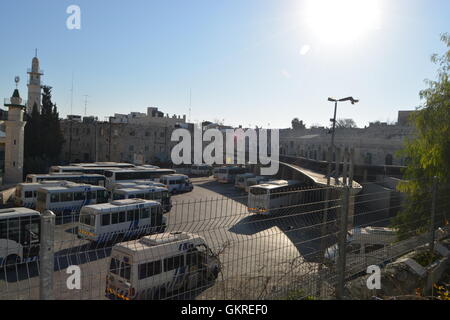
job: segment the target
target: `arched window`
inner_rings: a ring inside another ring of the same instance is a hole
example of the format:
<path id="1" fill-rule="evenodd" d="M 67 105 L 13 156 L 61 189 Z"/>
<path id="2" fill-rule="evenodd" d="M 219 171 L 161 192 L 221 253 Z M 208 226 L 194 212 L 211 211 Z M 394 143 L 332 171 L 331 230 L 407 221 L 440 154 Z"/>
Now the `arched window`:
<path id="1" fill-rule="evenodd" d="M 365 161 L 364 162 L 369 165 L 372 164 L 372 155 L 371 153 L 367 153 L 365 157 Z"/>
<path id="2" fill-rule="evenodd" d="M 385 165 L 392 165 L 393 163 L 393 156 L 391 154 L 387 154 L 385 158 Z"/>

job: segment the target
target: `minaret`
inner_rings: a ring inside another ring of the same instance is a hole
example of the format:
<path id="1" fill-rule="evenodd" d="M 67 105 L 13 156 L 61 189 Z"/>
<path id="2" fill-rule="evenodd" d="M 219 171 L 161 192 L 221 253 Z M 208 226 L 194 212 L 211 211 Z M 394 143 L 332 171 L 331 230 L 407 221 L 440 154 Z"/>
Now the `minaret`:
<path id="1" fill-rule="evenodd" d="M 39 60 L 37 57 L 37 48 L 35 56 L 32 60 L 32 65 L 31 69 L 28 69 L 29 78 L 28 85 L 28 101 L 26 110 L 27 114 L 31 114 L 33 106 L 36 102 L 39 113 L 41 109 L 41 76 L 43 75 L 43 71 L 39 67 Z"/>
<path id="2" fill-rule="evenodd" d="M 23 117 L 25 105 L 22 105 L 22 100 L 16 87 L 11 98 L 6 100 L 4 105 L 8 108 L 8 114 L 7 121 L 5 121 L 6 134 L 5 143 L 5 169 L 3 183 L 6 184 L 15 184 L 23 182 L 24 145 L 24 129 L 26 122 L 23 121 Z M 19 80 L 16 76 L 16 85 Z"/>

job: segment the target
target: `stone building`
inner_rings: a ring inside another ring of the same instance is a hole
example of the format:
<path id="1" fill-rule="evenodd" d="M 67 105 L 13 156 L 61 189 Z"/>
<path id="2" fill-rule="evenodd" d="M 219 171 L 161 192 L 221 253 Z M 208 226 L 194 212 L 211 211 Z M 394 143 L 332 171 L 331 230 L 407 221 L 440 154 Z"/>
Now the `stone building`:
<path id="1" fill-rule="evenodd" d="M 336 128 L 335 139 L 335 147 L 342 149 L 346 147 L 354 148 L 355 152 L 355 164 L 382 165 L 405 165 L 407 160 L 397 155 L 397 152 L 403 148 L 405 139 L 413 137 L 414 132 L 412 127 L 408 125 L 407 118 L 412 111 L 399 111 L 399 116 L 397 124 L 390 124 L 378 122 L 370 123 L 368 127 L 362 128 Z M 300 130 L 286 129 L 280 130 L 280 154 L 287 155 L 298 156 L 316 160 L 327 161 L 327 150 L 331 143 L 331 135 L 328 128 L 313 128 Z"/>
<path id="2" fill-rule="evenodd" d="M 92 117 L 69 116 L 61 121 L 61 127 L 65 141 L 62 152 L 61 158 L 65 163 L 74 162 L 111 161 L 141 163 L 165 162 L 169 160 L 171 149 L 177 142 L 171 142 L 172 131 L 179 127 L 187 126 L 185 117 L 165 115 L 156 108 L 148 108 L 147 114 L 134 112 L 127 115 L 116 114 L 107 121 L 100 121 L 96 118 Z"/>
<path id="3" fill-rule="evenodd" d="M 7 115 L 2 125 L 5 133 L 0 136 L 0 143 L 4 152 L 4 167 L 3 184 L 16 184 L 23 181 L 24 149 L 24 128 L 26 123 L 23 119 L 24 111 L 26 107 L 25 104 L 20 96 L 18 89 L 15 89 L 11 98 L 5 100 L 4 106 L 8 107 Z M 16 78 L 16 83 L 18 83 L 18 78 Z"/>

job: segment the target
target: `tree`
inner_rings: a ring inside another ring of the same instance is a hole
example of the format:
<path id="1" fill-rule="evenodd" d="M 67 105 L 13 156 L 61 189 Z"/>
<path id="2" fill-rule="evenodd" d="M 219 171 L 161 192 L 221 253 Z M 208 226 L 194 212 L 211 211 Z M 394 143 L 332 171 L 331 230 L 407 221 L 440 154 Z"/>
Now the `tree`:
<path id="1" fill-rule="evenodd" d="M 33 105 L 32 114 L 26 116 L 27 123 L 25 127 L 24 158 L 24 174 L 33 173 L 42 173 L 48 171 L 48 167 L 58 162 L 59 157 L 64 141 L 59 122 L 59 116 L 56 105 L 51 100 L 51 86 L 43 86 L 42 103 L 41 113 L 39 113 L 36 103 Z"/>
<path id="2" fill-rule="evenodd" d="M 338 119 L 336 122 L 336 127 L 339 128 L 357 128 L 357 126 L 354 120 L 352 119 Z"/>
<path id="3" fill-rule="evenodd" d="M 449 78 L 450 62 L 450 37 L 447 33 L 441 37 L 447 48 L 447 52 L 441 56 L 433 55 L 432 61 L 439 66 L 437 80 L 425 80 L 428 87 L 420 92 L 420 97 L 424 102 L 423 106 L 419 108 L 411 115 L 410 120 L 415 127 L 415 138 L 406 142 L 404 149 L 398 154 L 410 160 L 404 174 L 406 181 L 399 184 L 398 190 L 406 194 L 406 201 L 404 209 L 393 219 L 393 226 L 399 229 L 399 238 L 405 238 L 409 236 L 427 231 L 430 225 L 431 192 L 434 178 L 435 176 L 438 183 L 436 207 L 437 223 L 446 223 L 449 210 L 450 178 L 450 86 Z"/>
<path id="4" fill-rule="evenodd" d="M 304 126 L 303 121 L 301 121 L 297 118 L 295 118 L 291 121 L 292 127 L 292 129 L 295 130 L 300 130 L 305 129 L 305 124 Z"/>

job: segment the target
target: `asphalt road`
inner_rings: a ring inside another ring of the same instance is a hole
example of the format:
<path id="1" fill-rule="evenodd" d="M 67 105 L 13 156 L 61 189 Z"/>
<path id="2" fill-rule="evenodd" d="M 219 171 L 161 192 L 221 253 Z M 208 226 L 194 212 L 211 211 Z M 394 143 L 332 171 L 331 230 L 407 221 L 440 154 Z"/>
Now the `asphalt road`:
<path id="1" fill-rule="evenodd" d="M 220 184 L 211 179 L 199 178 L 194 180 L 194 191 L 187 193 L 172 196 L 174 207 L 166 214 L 168 221 L 168 231 L 186 231 L 204 236 L 213 251 L 218 252 L 222 266 L 222 271 L 215 283 L 191 292 L 187 298 L 208 299 L 253 299 L 267 297 L 279 292 L 301 278 L 305 286 L 305 275 L 315 273 L 317 267 L 315 255 L 319 244 L 319 227 L 313 226 L 321 222 L 319 215 L 289 215 L 273 217 L 259 217 L 247 213 L 247 195 L 231 185 Z M 104 299 L 105 281 L 111 247 L 91 247 L 89 243 L 76 237 L 76 224 L 56 225 L 55 249 L 54 299 Z M 39 286 L 38 267 L 36 263 L 29 263 L 13 271 L 0 270 L 0 299 L 39 299 Z M 71 265 L 79 266 L 81 270 L 81 289 L 68 289 L 67 284 L 67 268 Z"/>

